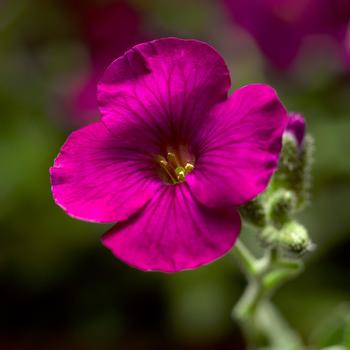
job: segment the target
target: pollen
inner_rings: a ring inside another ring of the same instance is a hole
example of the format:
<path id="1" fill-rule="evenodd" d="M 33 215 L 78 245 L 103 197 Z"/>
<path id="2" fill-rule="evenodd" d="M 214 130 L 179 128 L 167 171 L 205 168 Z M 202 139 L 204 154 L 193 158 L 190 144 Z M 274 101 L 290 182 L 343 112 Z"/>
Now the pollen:
<path id="1" fill-rule="evenodd" d="M 155 157 L 156 162 L 159 166 L 159 172 L 162 179 L 169 183 L 174 184 L 184 182 L 188 173 L 192 172 L 194 168 L 194 160 L 189 158 L 188 152 L 184 153 L 182 148 L 180 148 L 180 151 L 176 152 L 172 149 L 166 153 L 166 157 L 159 155 Z"/>

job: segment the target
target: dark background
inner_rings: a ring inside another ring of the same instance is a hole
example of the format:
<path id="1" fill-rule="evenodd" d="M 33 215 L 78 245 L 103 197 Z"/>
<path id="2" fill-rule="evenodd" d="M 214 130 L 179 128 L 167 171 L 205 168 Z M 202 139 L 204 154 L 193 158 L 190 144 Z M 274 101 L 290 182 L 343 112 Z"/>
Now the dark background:
<path id="1" fill-rule="evenodd" d="M 0 261 L 0 349 L 221 349 L 241 349 L 243 345 L 238 327 L 230 318 L 231 309 L 242 292 L 245 282 L 233 259 L 230 255 L 206 267 L 173 275 L 140 272 L 119 262 L 100 243 L 100 237 L 108 226 L 80 222 L 69 217 L 54 203 L 51 196 L 48 170 L 68 134 L 98 116 L 93 103 L 78 93 L 86 85 L 93 85 L 107 64 L 137 42 L 149 39 L 171 36 L 204 40 L 216 48 L 224 57 L 230 68 L 234 88 L 249 83 L 265 82 L 274 86 L 288 109 L 302 112 L 316 141 L 312 203 L 300 217 L 317 246 L 317 250 L 306 257 L 306 271 L 278 292 L 274 299 L 292 325 L 307 337 L 320 321 L 350 298 L 350 76 L 350 72 L 328 48 L 316 47 L 310 41 L 289 71 L 278 71 L 269 65 L 250 36 L 231 20 L 224 5 L 219 1 L 161 1 L 115 1 L 118 11 L 103 11 L 104 2 L 44 0 L 0 0 L 0 7 Z M 245 231 L 242 238 L 252 240 L 252 233 Z"/>

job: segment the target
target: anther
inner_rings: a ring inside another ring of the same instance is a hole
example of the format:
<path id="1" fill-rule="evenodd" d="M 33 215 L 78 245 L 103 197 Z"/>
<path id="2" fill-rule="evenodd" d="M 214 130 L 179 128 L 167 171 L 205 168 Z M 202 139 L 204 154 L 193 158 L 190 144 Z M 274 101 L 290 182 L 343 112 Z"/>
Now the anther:
<path id="1" fill-rule="evenodd" d="M 177 167 L 175 171 L 177 176 L 178 181 L 180 181 L 181 182 L 185 180 L 185 169 L 182 167 Z"/>
<path id="2" fill-rule="evenodd" d="M 155 159 L 161 169 L 161 177 L 171 183 L 176 184 L 180 182 L 184 182 L 187 174 L 194 169 L 194 165 L 190 162 L 182 163 L 183 158 L 188 159 L 188 156 L 184 157 L 183 154 L 179 154 L 173 151 L 173 149 L 168 149 L 165 157 L 160 155 L 156 155 Z"/>
<path id="3" fill-rule="evenodd" d="M 159 162 L 159 163 L 162 167 L 167 168 L 168 167 L 168 163 L 165 159 L 161 159 Z"/>
<path id="4" fill-rule="evenodd" d="M 173 161 L 176 162 L 176 155 L 174 153 L 170 152 L 168 152 L 167 154 L 167 158 L 169 161 Z"/>
<path id="5" fill-rule="evenodd" d="M 168 152 L 167 155 L 167 159 L 170 165 L 175 168 L 180 166 L 179 162 L 176 155 L 172 152 Z"/>
<path id="6" fill-rule="evenodd" d="M 188 162 L 185 166 L 185 172 L 187 173 L 191 172 L 194 168 L 193 164 L 189 163 Z"/>
<path id="7" fill-rule="evenodd" d="M 171 172 L 171 168 L 168 163 L 163 156 L 159 156 L 157 160 L 161 167 L 168 176 L 173 183 L 176 183 L 177 181 L 174 177 Z"/>

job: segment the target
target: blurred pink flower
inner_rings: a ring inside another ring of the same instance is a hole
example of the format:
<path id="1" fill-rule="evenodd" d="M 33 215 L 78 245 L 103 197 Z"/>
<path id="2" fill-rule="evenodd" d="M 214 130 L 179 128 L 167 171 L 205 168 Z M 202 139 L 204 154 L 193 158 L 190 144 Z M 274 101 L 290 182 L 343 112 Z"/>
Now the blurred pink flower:
<path id="1" fill-rule="evenodd" d="M 72 117 L 79 126 L 98 119 L 98 110 L 96 98 L 96 86 L 100 77 L 112 60 L 119 56 L 137 43 L 144 40 L 141 29 L 141 19 L 139 15 L 128 3 L 123 0 L 114 0 L 100 4 L 84 0 L 70 0 L 67 4 L 77 20 L 82 40 L 86 46 L 90 60 L 90 72 L 84 79 L 76 83 L 73 87 L 68 102 Z"/>
<path id="2" fill-rule="evenodd" d="M 265 189 L 277 165 L 281 144 L 281 138 L 287 122 L 287 114 L 273 89 L 265 85 L 249 85 L 241 88 L 228 97 L 230 82 L 229 72 L 222 58 L 213 48 L 199 41 L 166 38 L 138 45 L 128 51 L 109 66 L 98 86 L 98 99 L 102 120 L 72 133 L 62 148 L 50 171 L 54 199 L 70 216 L 84 220 L 102 223 L 118 222 L 102 239 L 103 244 L 124 262 L 143 270 L 155 270 L 171 272 L 195 268 L 219 258 L 232 247 L 240 231 L 240 219 L 237 207 L 253 198 Z"/>
<path id="3" fill-rule="evenodd" d="M 305 135 L 305 128 L 306 130 L 305 120 L 303 116 L 299 113 L 291 112 L 290 114 L 289 112 L 288 124 L 287 122 L 286 132 L 292 134 L 296 141 L 299 146 L 300 147 L 303 143 L 303 142 Z"/>
<path id="4" fill-rule="evenodd" d="M 346 62 L 350 66 L 350 41 L 349 36 L 350 14 L 350 0 L 223 0 L 226 4 L 230 14 L 236 23 L 249 32 L 256 41 L 261 50 L 272 64 L 280 69 L 286 69 L 293 63 L 298 54 L 304 39 L 310 35 L 326 34 L 333 38 Z"/>

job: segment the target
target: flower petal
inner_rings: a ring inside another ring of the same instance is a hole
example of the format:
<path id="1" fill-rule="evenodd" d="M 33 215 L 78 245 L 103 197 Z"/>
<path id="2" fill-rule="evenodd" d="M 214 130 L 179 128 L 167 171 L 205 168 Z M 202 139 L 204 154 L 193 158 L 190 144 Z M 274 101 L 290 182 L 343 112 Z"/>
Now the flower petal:
<path id="1" fill-rule="evenodd" d="M 154 194 L 159 185 L 159 180 L 156 176 L 152 160 L 147 153 L 141 153 L 128 144 L 127 134 L 119 138 L 110 132 L 103 123 L 98 122 L 72 133 L 64 145 L 50 170 L 53 196 L 57 204 L 61 206 L 70 216 L 80 219 L 97 222 L 112 222 L 124 220 L 141 208 Z"/>
<path id="2" fill-rule="evenodd" d="M 186 177 L 194 194 L 199 201 L 207 206 L 214 207 L 226 205 L 240 205 L 252 199 L 265 189 L 271 177 L 277 166 L 279 154 L 281 147 L 281 138 L 287 122 L 287 113 L 273 89 L 266 85 L 252 84 L 239 89 L 225 102 L 217 106 L 211 113 L 211 117 L 198 135 L 195 148 L 200 156 L 196 163 L 194 171 Z"/>
<path id="3" fill-rule="evenodd" d="M 140 269 L 150 271 L 175 272 L 187 269 L 192 269 L 211 262 L 225 254 L 233 245 L 240 231 L 240 218 L 238 213 L 234 208 L 216 209 L 209 209 L 198 204 L 191 194 L 186 183 L 174 186 L 166 186 L 156 194 L 143 210 L 125 222 L 116 225 L 102 237 L 102 243 L 112 251 L 115 256 L 130 265 Z"/>
<path id="4" fill-rule="evenodd" d="M 119 128 L 120 124 L 130 123 L 143 132 L 147 129 L 161 144 L 178 143 L 180 138 L 190 138 L 192 134 L 205 117 L 210 109 L 217 103 L 226 99 L 230 83 L 229 71 L 220 55 L 207 44 L 193 40 L 185 40 L 173 38 L 166 38 L 137 45 L 112 63 L 106 71 L 98 87 L 98 100 L 101 113 L 105 123 L 111 128 Z"/>

